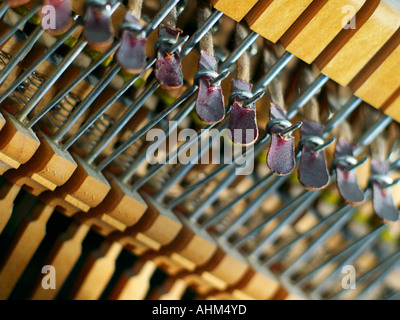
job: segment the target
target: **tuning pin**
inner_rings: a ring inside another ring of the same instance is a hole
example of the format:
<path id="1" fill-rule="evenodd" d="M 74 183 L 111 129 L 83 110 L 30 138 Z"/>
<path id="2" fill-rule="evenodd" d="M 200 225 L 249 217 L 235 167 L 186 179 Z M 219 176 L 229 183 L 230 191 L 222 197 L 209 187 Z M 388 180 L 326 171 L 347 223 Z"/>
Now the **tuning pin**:
<path id="1" fill-rule="evenodd" d="M 64 33 L 71 25 L 72 21 L 71 16 L 72 12 L 71 8 L 72 2 L 71 0 L 46 0 L 44 3 L 43 8 L 47 6 L 54 8 L 55 13 L 54 22 L 56 24 L 46 31 L 54 35 L 58 35 Z M 43 18 L 45 18 L 49 11 L 44 10 Z M 43 15 L 43 9 L 42 13 Z"/>
<path id="2" fill-rule="evenodd" d="M 217 72 L 218 66 L 218 61 L 212 56 L 205 51 L 201 51 L 198 69 L 198 92 L 195 109 L 196 113 L 200 119 L 202 121 L 208 124 L 218 123 L 225 118 L 225 109 L 224 98 L 222 93 L 222 89 L 220 85 L 220 81 L 212 84 L 211 82 L 219 77 Z"/>
<path id="3" fill-rule="evenodd" d="M 388 175 L 389 169 L 389 165 L 382 161 L 375 159 L 371 159 L 371 173 L 370 182 L 372 187 L 373 203 L 374 210 L 378 216 L 385 220 L 389 221 L 394 222 L 399 220 L 399 212 L 395 207 L 393 198 L 392 194 L 388 188 L 392 186 L 396 183 Z"/>
<path id="4" fill-rule="evenodd" d="M 85 38 L 88 42 L 91 47 L 96 50 L 100 50 L 107 47 L 111 45 L 114 39 L 114 34 L 112 24 L 111 22 L 112 8 L 106 1 L 102 0 L 89 0 L 85 2 L 85 10 L 84 29 L 83 34 Z"/>
<path id="5" fill-rule="evenodd" d="M 290 134 L 301 127 L 302 123 L 300 122 L 293 125 L 286 119 L 286 111 L 278 106 L 271 104 L 270 111 L 270 120 L 267 126 L 267 131 L 271 136 L 271 143 L 267 158 L 267 165 L 273 173 L 281 176 L 290 174 L 294 169 L 296 165 L 295 152 L 294 137 Z"/>
<path id="6" fill-rule="evenodd" d="M 170 52 L 171 46 L 173 46 L 178 40 L 179 35 L 183 32 L 179 29 L 173 29 L 162 25 L 159 29 L 159 38 L 157 41 L 156 46 L 158 47 L 157 54 L 157 59 L 155 69 L 155 76 L 161 87 L 167 89 L 175 89 L 180 88 L 183 84 L 183 75 L 182 70 L 181 59 L 180 55 L 175 51 L 172 55 Z"/>
<path id="7" fill-rule="evenodd" d="M 315 122 L 308 121 L 304 121 L 301 130 L 302 139 L 300 142 L 299 146 L 301 150 L 301 155 L 299 169 L 299 180 L 304 187 L 309 190 L 318 190 L 327 186 L 329 182 L 329 173 L 327 167 L 326 159 L 323 150 L 335 140 L 332 139 L 325 142 L 322 138 L 324 126 Z"/>
<path id="8" fill-rule="evenodd" d="M 232 86 L 231 103 L 232 108 L 228 126 L 228 133 L 231 140 L 236 144 L 244 146 L 252 145 L 257 139 L 259 134 L 256 117 L 255 101 L 249 105 L 245 103 L 254 97 L 251 93 L 252 85 L 244 81 L 237 79 L 232 79 Z"/>
<path id="9" fill-rule="evenodd" d="M 125 16 L 125 23 L 121 27 L 121 43 L 119 48 L 116 53 L 116 59 L 122 69 L 131 74 L 135 74 L 139 73 L 145 69 L 146 65 L 146 42 L 147 44 L 146 34 L 142 30 L 142 25 L 139 19 L 138 19 L 129 12 Z"/>
<path id="10" fill-rule="evenodd" d="M 357 161 L 354 157 L 353 152 L 353 147 L 350 143 L 343 139 L 339 139 L 338 143 L 336 145 L 336 157 L 333 163 L 333 169 L 336 173 L 337 186 L 340 194 L 348 204 L 353 205 L 357 205 L 364 201 L 364 195 L 359 186 L 357 181 L 357 177 L 355 169 L 366 161 L 367 158 L 362 159 L 361 161 Z"/>

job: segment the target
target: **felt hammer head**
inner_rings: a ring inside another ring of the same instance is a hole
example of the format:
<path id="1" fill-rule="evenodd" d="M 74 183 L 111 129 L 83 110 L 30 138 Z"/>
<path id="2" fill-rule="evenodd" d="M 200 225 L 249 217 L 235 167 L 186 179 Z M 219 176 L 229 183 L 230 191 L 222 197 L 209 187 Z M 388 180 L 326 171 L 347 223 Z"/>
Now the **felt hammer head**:
<path id="1" fill-rule="evenodd" d="M 247 108 L 243 107 L 243 103 L 245 102 L 246 98 L 238 96 L 233 99 L 232 108 L 229 121 L 228 127 L 228 131 L 229 137 L 234 143 L 239 145 L 246 146 L 254 144 L 258 137 L 259 133 L 257 124 L 256 115 L 255 103 L 249 105 Z M 232 92 L 242 92 L 250 94 L 251 93 L 252 85 L 244 81 L 237 79 L 232 79 Z"/>
<path id="2" fill-rule="evenodd" d="M 104 5 L 104 6 L 99 3 L 95 2 L 90 2 L 86 5 L 85 12 L 85 16 L 84 29 L 83 34 L 88 43 L 92 48 L 96 50 L 100 50 L 105 48 L 111 45 L 114 39 L 114 33 L 111 21 L 111 14 L 112 16 L 111 7 L 109 4 Z"/>
<path id="3" fill-rule="evenodd" d="M 224 119 L 225 115 L 225 107 L 224 98 L 222 93 L 222 89 L 220 85 L 211 85 L 211 81 L 213 77 L 206 75 L 199 77 L 199 86 L 195 109 L 196 113 L 200 120 L 208 124 L 218 123 Z M 198 69 L 199 72 L 204 71 L 210 71 L 217 72 L 218 60 L 204 51 L 201 52 Z"/>
<path id="4" fill-rule="evenodd" d="M 294 169 L 296 165 L 294 139 L 291 135 L 287 136 L 280 135 L 285 128 L 278 124 L 272 126 L 270 130 L 271 140 L 270 146 L 267 157 L 267 164 L 270 169 L 274 174 L 282 176 L 290 174 Z M 286 120 L 286 111 L 283 109 L 271 103 L 270 112 L 270 120 Z"/>
<path id="5" fill-rule="evenodd" d="M 157 59 L 155 69 L 155 76 L 161 87 L 167 89 L 175 89 L 180 88 L 183 84 L 183 75 L 182 70 L 181 59 L 179 53 L 175 52 L 171 54 L 168 52 L 172 45 L 166 42 L 162 42 L 159 47 L 157 53 Z M 179 29 L 173 29 L 162 25 L 159 29 L 159 37 L 163 39 L 170 40 L 174 42 L 177 41 L 178 37 L 183 32 Z"/>

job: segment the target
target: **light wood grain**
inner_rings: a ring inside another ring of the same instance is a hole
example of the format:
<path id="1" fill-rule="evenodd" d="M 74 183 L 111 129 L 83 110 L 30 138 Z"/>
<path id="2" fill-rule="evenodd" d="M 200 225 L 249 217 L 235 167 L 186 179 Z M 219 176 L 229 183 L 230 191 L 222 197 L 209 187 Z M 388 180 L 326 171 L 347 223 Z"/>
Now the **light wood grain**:
<path id="1" fill-rule="evenodd" d="M 0 206 L 1 210 L 0 221 L 0 235 L 3 230 L 7 224 L 12 214 L 13 209 L 14 205 L 14 202 L 21 188 L 20 186 L 6 182 L 6 184 L 2 186 L 1 190 L 0 191 Z"/>
<path id="2" fill-rule="evenodd" d="M 197 269 L 195 273 L 189 274 L 184 277 L 189 286 L 196 288 L 196 291 L 203 295 L 207 295 L 212 290 L 226 291 L 228 288 L 237 284 L 241 281 L 250 270 L 248 264 L 227 254 L 219 248 L 211 261 L 204 266 Z"/>
<path id="3" fill-rule="evenodd" d="M 172 212 L 164 208 L 151 199 L 149 195 L 142 194 L 143 199 L 145 200 L 148 206 L 148 210 L 146 212 L 136 225 L 126 230 L 123 235 L 123 241 L 133 253 L 139 255 L 144 253 L 147 248 L 151 250 L 156 251 L 169 244 L 177 237 L 182 228 L 182 223 L 175 216 Z"/>
<path id="4" fill-rule="evenodd" d="M 153 259 L 160 267 L 171 275 L 175 275 L 182 271 L 195 271 L 197 268 L 202 266 L 211 260 L 217 249 L 216 243 L 210 240 L 206 235 L 192 229 L 188 224 L 184 223 L 183 227 L 179 234 L 171 244 L 164 248 L 155 255 Z"/>
<path id="5" fill-rule="evenodd" d="M 123 247 L 117 242 L 105 242 L 102 246 L 91 255 L 86 262 L 76 282 L 72 293 L 71 298 L 75 300 L 95 300 L 99 299 L 112 276 L 115 270 L 115 262 Z"/>
<path id="6" fill-rule="evenodd" d="M 355 93 L 355 94 L 366 102 L 377 108 L 381 108 L 397 89 L 400 85 L 400 74 L 394 71 L 400 69 L 400 31 L 399 29 L 389 42 L 381 50 L 349 85 Z"/>
<path id="7" fill-rule="evenodd" d="M 281 286 L 278 282 L 267 277 L 253 270 L 251 270 L 243 280 L 232 290 L 232 294 L 234 298 L 239 299 L 245 299 L 268 300 L 273 299 L 280 290 Z"/>
<path id="8" fill-rule="evenodd" d="M 343 86 L 347 86 L 363 68 L 385 44 L 398 29 L 400 25 L 400 21 L 397 13 L 390 1 L 379 1 L 371 0 L 357 13 L 356 30 L 349 29 L 343 30 L 338 36 L 317 59 L 316 63 L 323 73 Z"/>
<path id="9" fill-rule="evenodd" d="M 53 191 L 57 187 L 66 183 L 76 169 L 77 165 L 70 154 L 59 149 L 59 147 L 48 138 L 39 133 L 40 145 L 37 151 L 31 159 L 17 170 L 8 172 L 6 176 L 9 181 L 20 186 L 27 186 L 30 193 L 37 196 L 43 192 L 48 190 Z"/>
<path id="10" fill-rule="evenodd" d="M 158 288 L 153 292 L 152 293 L 150 297 L 151 300 L 181 300 L 187 288 L 187 286 L 186 282 L 182 279 L 178 278 L 169 278 L 162 286 Z"/>
<path id="11" fill-rule="evenodd" d="M 400 122 L 400 90 L 397 90 L 395 97 L 394 96 L 392 100 L 388 105 L 384 106 L 383 107 L 384 111 L 386 114 L 399 122 Z"/>
<path id="12" fill-rule="evenodd" d="M 42 198 L 44 202 L 56 207 L 64 214 L 68 216 L 71 216 L 81 211 L 88 212 L 90 208 L 93 208 L 99 205 L 105 198 L 111 188 L 108 182 L 102 174 L 96 172 L 88 167 L 88 165 L 77 157 L 74 158 L 78 166 L 69 180 L 63 185 L 51 193 L 43 194 Z"/>
<path id="13" fill-rule="evenodd" d="M 276 43 L 313 1 L 311 0 L 259 0 L 246 17 L 246 19 L 251 29 L 272 42 Z"/>
<path id="14" fill-rule="evenodd" d="M 325 0 L 321 1 L 314 1 L 303 13 L 287 32 L 283 36 L 281 41 L 287 50 L 306 62 L 311 64 L 318 56 L 339 33 L 343 27 L 343 20 L 346 14 L 342 11 L 345 6 L 350 6 L 354 8 L 355 14 L 365 4 L 366 0 Z M 346 19 L 347 24 L 353 16 Z"/>
<path id="15" fill-rule="evenodd" d="M 258 1 L 259 0 L 212 0 L 212 3 L 216 9 L 223 12 L 230 17 L 236 21 L 241 21 L 245 16 Z"/>
<path id="16" fill-rule="evenodd" d="M 46 233 L 46 225 L 48 220 L 53 212 L 54 208 L 40 203 L 35 207 L 34 211 L 22 224 L 14 238 L 10 247 L 0 273 L 0 300 L 7 299 L 25 269 L 42 241 Z"/>
<path id="17" fill-rule="evenodd" d="M 3 116 L 7 120 L 1 132 L 0 149 L 0 175 L 12 168 L 16 169 L 20 167 L 20 165 L 25 163 L 30 160 L 39 147 L 40 142 L 32 130 L 24 128 L 14 117 L 6 112 L 3 112 Z"/>
<path id="18" fill-rule="evenodd" d="M 113 290 L 110 296 L 110 299 L 115 300 L 144 300 L 150 288 L 150 280 L 156 269 L 157 265 L 153 261 L 149 260 L 145 261 L 144 260 L 140 260 L 136 262 L 132 269 L 125 271 L 121 276 Z"/>
<path id="19" fill-rule="evenodd" d="M 46 265 L 52 265 L 56 271 L 56 289 L 43 289 L 41 282 L 38 282 L 30 299 L 37 300 L 53 300 L 58 293 L 81 255 L 82 249 L 82 243 L 90 229 L 90 227 L 82 223 L 72 223 L 72 224 L 65 233 L 60 236 L 52 249 L 46 262 Z"/>
<path id="20" fill-rule="evenodd" d="M 127 228 L 136 224 L 144 214 L 148 207 L 146 203 L 137 192 L 133 192 L 123 185 L 112 175 L 106 175 L 111 186 L 111 189 L 102 203 L 94 209 L 90 210 L 86 216 L 85 223 L 96 226 L 96 231 L 100 232 L 103 235 L 107 235 L 115 231 L 123 232 Z"/>

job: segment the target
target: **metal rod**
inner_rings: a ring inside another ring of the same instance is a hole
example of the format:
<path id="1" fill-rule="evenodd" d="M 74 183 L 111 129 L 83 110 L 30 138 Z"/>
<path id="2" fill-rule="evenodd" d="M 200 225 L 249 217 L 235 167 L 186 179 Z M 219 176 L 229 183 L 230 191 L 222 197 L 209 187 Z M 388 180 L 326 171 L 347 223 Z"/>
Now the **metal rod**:
<path id="1" fill-rule="evenodd" d="M 256 184 L 246 192 L 232 202 L 208 221 L 207 220 L 206 226 L 209 226 L 216 222 L 218 218 L 227 212 L 236 204 L 261 187 L 262 184 Z M 259 196 L 258 196 L 256 201 L 252 203 L 246 211 L 239 216 L 238 221 L 242 222 L 249 218 L 252 214 L 258 207 L 262 203 L 260 199 L 264 199 L 264 192 Z M 240 223 L 235 222 L 220 235 L 226 238 L 232 235 L 237 227 L 240 226 Z M 349 114 L 346 109 L 346 105 L 337 113 L 339 114 L 344 113 Z M 283 180 L 282 183 L 287 179 L 287 175 L 283 177 L 278 177 L 276 181 Z M 266 178 L 267 180 L 272 178 L 273 174 L 271 172 Z M 337 119 L 338 119 L 343 122 L 345 118 L 338 116 Z M 323 135 L 326 136 L 329 132 L 325 129 Z M 332 139 L 324 145 L 328 145 L 332 143 Z M 298 154 L 296 158 L 296 162 L 298 161 L 300 154 Z M 268 187 L 265 191 L 266 194 L 270 194 L 269 193 Z M 307 95 L 308 99 L 311 99 L 312 95 Z M 258 203 L 260 204 L 257 206 L 254 204 Z M 337 125 L 339 120 L 336 120 Z M 327 128 L 332 128 L 331 126 Z M 311 86 L 314 87 L 314 85 Z M 276 183 L 279 184 L 279 182 Z"/>
<path id="2" fill-rule="evenodd" d="M 10 7 L 8 1 L 3 1 L 3 2 L 0 6 L 0 19 L 2 18 L 9 8 Z"/>
<path id="3" fill-rule="evenodd" d="M 323 144 L 324 145 L 319 146 L 313 150 L 313 151 L 317 153 L 324 150 L 325 149 L 332 144 L 335 140 L 336 139 L 332 138 L 328 140 Z"/>
<path id="4" fill-rule="evenodd" d="M 42 4 L 40 2 L 30 9 L 26 15 L 25 15 L 14 25 L 5 33 L 0 37 L 0 46 L 2 46 L 19 28 L 23 25 L 41 8 Z M 1 7 L 0 8 L 0 19 L 2 16 L 2 7 L 7 6 L 7 1 L 4 1 Z"/>
<path id="5" fill-rule="evenodd" d="M 72 113 L 68 117 L 68 118 L 62 125 L 55 133 L 51 138 L 55 141 L 60 141 L 64 136 L 71 128 L 74 124 L 97 98 L 100 94 L 118 73 L 122 68 L 115 62 L 104 76 L 96 85 L 79 105 L 73 109 Z M 63 147 L 66 149 L 67 147 Z"/>
<path id="6" fill-rule="evenodd" d="M 115 158 L 126 150 L 134 143 L 144 135 L 150 129 L 158 123 L 174 110 L 185 101 L 197 90 L 197 86 L 194 86 L 186 90 L 184 94 L 179 97 L 172 105 L 165 109 L 154 118 L 150 121 L 138 131 L 136 132 L 123 143 L 108 156 L 97 166 L 100 171 L 115 159 Z"/>
<path id="7" fill-rule="evenodd" d="M 235 168 L 236 160 L 240 157 L 246 157 L 250 156 L 250 152 L 253 152 L 253 157 L 259 153 L 265 146 L 265 145 L 269 140 L 269 136 L 267 133 L 263 138 L 256 142 L 254 147 L 254 151 L 250 148 L 246 148 L 246 151 L 238 156 L 232 163 L 220 165 L 218 168 L 209 174 L 204 178 L 198 182 L 186 188 L 185 192 L 178 197 L 174 199 L 168 204 L 168 208 L 172 208 L 179 204 L 196 190 L 212 180 L 219 174 L 224 170 L 228 170 L 233 173 L 233 171 Z M 215 189 L 213 194 L 219 194 Z"/>
<path id="8" fill-rule="evenodd" d="M 43 30 L 40 24 L 39 24 L 29 36 L 22 46 L 18 51 L 8 62 L 4 68 L 0 72 L 0 84 L 2 84 L 6 79 L 9 75 L 9 74 L 17 65 L 23 58 L 26 54 L 26 53 L 30 51 L 33 46 L 42 35 L 44 32 L 44 28 Z"/>
<path id="9" fill-rule="evenodd" d="M 273 174 L 271 173 L 267 175 L 267 176 L 260 180 L 254 183 L 254 185 L 248 189 L 238 197 L 229 203 L 212 217 L 203 224 L 203 226 L 207 228 L 216 223 L 217 223 L 220 218 L 227 213 L 241 201 L 245 199 L 250 195 L 261 188 L 265 186 L 269 186 L 269 185 L 273 180 L 273 179 L 277 177 Z M 267 190 L 269 189 L 268 187 Z"/>
<path id="10" fill-rule="evenodd" d="M 247 49 L 247 48 L 251 46 L 259 36 L 256 32 L 252 32 L 248 34 L 248 35 L 237 48 L 234 49 L 231 54 L 223 63 L 220 68 L 222 70 L 228 70 L 230 66 L 234 64 Z"/>
<path id="11" fill-rule="evenodd" d="M 286 277 L 289 278 L 298 268 L 301 264 L 305 263 L 307 259 L 309 259 L 316 249 L 323 243 L 330 238 L 333 234 L 337 232 L 347 223 L 350 218 L 350 216 L 348 213 L 343 216 L 336 222 L 321 234 L 295 261 L 291 262 L 290 266 L 282 273 L 282 277 Z M 355 207 L 351 208 L 348 208 L 351 213 L 355 212 Z"/>
<path id="12" fill-rule="evenodd" d="M 301 280 L 296 281 L 296 285 L 300 286 L 304 284 L 308 281 L 320 271 L 328 265 L 349 254 L 340 264 L 337 268 L 315 287 L 313 289 L 311 294 L 314 296 L 321 293 L 334 279 L 337 275 L 341 273 L 341 270 L 344 265 L 350 265 L 354 264 L 357 259 L 368 249 L 372 246 L 374 242 L 386 227 L 384 224 L 359 239 L 319 266 L 300 279 Z"/>
<path id="13" fill-rule="evenodd" d="M 57 68 L 55 72 L 43 83 L 24 107 L 16 116 L 17 119 L 22 122 L 25 118 L 35 107 L 53 84 L 57 81 L 60 76 L 69 66 L 75 59 L 85 47 L 87 44 L 86 40 L 81 39 L 68 53 Z"/>
<path id="14" fill-rule="evenodd" d="M 38 122 L 41 118 L 61 101 L 77 84 L 85 78 L 103 62 L 106 58 L 110 56 L 115 49 L 119 46 L 119 40 L 109 48 L 96 60 L 91 63 L 87 68 L 80 72 L 80 74 L 60 92 L 41 110 L 30 120 L 26 126 L 30 128 Z"/>
<path id="15" fill-rule="evenodd" d="M 193 94 L 197 91 L 197 85 L 195 85 L 190 88 L 186 90 L 184 94 L 179 97 L 176 101 L 167 108 L 163 110 L 160 114 L 151 120 L 143 127 L 139 131 L 135 133 L 125 141 L 99 164 L 97 167 L 100 170 L 102 170 L 109 164 L 118 156 L 125 151 L 134 143 L 144 135 L 147 131 L 158 123 L 167 116 L 184 102 Z"/>
<path id="16" fill-rule="evenodd" d="M 366 157 L 362 158 L 359 162 L 358 160 L 357 164 L 353 165 L 348 168 L 348 171 L 351 171 L 356 169 L 365 163 L 368 159 L 368 157 Z"/>
<path id="17" fill-rule="evenodd" d="M 381 271 L 381 269 L 384 269 L 381 274 L 377 277 L 368 285 L 364 289 L 358 296 L 356 299 L 359 300 L 363 299 L 367 299 L 370 292 L 380 284 L 381 284 L 383 279 L 395 268 L 399 265 L 400 261 L 400 252 L 397 252 L 380 264 L 374 268 L 357 280 L 357 283 L 361 283 L 369 279 L 373 275 Z M 383 268 L 388 267 L 385 269 Z"/>
<path id="18" fill-rule="evenodd" d="M 73 33 L 79 28 L 79 24 L 74 24 L 70 29 L 59 38 L 57 40 L 51 47 L 46 50 L 42 56 L 34 61 L 13 83 L 1 94 L 0 99 L 0 103 L 4 101 L 13 91 L 17 89 L 19 85 L 31 75 L 40 64 L 51 56 L 70 36 Z"/>
<path id="19" fill-rule="evenodd" d="M 155 149 L 159 147 L 169 136 L 178 126 L 190 113 L 193 109 L 195 105 L 196 99 L 192 98 L 189 102 L 187 106 L 180 111 L 172 120 L 172 125 L 167 128 L 162 128 L 162 130 L 166 132 L 165 138 L 158 140 L 152 144 L 149 148 Z M 143 164 L 146 159 L 146 155 L 147 151 L 142 151 L 135 160 L 129 167 L 121 176 L 120 180 L 124 183 L 128 183 L 131 177 L 135 174 L 139 167 Z"/>
<path id="20" fill-rule="evenodd" d="M 235 233 L 238 227 L 239 227 L 251 217 L 254 213 L 268 197 L 276 191 L 289 177 L 289 175 L 278 178 L 269 185 L 264 192 L 253 201 L 251 203 L 246 209 L 246 210 L 237 217 L 235 219 L 218 237 L 227 239 Z"/>
<path id="21" fill-rule="evenodd" d="M 214 79 L 210 81 L 210 85 L 212 86 L 218 84 L 229 76 L 230 72 L 228 71 L 224 71 L 226 72 L 222 72 L 219 76 Z"/>
<path id="22" fill-rule="evenodd" d="M 179 157 L 179 155 L 185 152 L 196 142 L 209 130 L 213 128 L 217 124 L 213 124 L 205 127 L 203 131 L 202 129 L 196 136 L 185 143 L 177 149 L 171 154 L 171 151 L 168 155 L 163 164 L 156 166 L 151 170 L 143 177 L 139 179 L 132 185 L 132 189 L 134 190 L 138 190 L 140 188 L 159 172 L 159 171 L 167 165 L 171 159 L 174 159 L 175 157 Z"/>
<path id="23" fill-rule="evenodd" d="M 140 108 L 154 92 L 158 89 L 159 85 L 154 79 L 147 88 L 133 103 L 130 110 L 125 113 L 114 125 L 112 128 L 103 138 L 89 154 L 86 158 L 86 160 L 89 164 L 93 163 L 105 147 L 130 119 Z M 186 44 L 183 48 L 180 54 L 182 59 L 193 49 L 196 43 L 200 40 L 202 36 L 207 33 L 218 20 L 221 15 L 217 13 L 213 13 L 210 17 L 205 24 L 192 35 L 189 39 Z"/>
<path id="24" fill-rule="evenodd" d="M 229 170 L 224 178 L 217 186 L 207 197 L 207 198 L 203 200 L 199 206 L 197 206 L 196 210 L 190 214 L 190 220 L 196 223 L 197 223 L 199 218 L 202 217 L 203 214 L 207 207 L 211 206 L 218 197 L 220 193 L 228 187 L 237 177 L 234 173 L 235 168 L 234 167 Z M 203 227 L 206 228 L 206 226 Z"/>
<path id="25" fill-rule="evenodd" d="M 381 271 L 389 264 L 393 266 L 394 266 L 399 262 L 400 256 L 400 252 L 397 252 L 387 258 L 360 277 L 356 281 L 361 284 L 362 283 L 370 279 L 372 275 L 373 275 Z M 332 300 L 337 300 L 348 290 L 344 289 L 343 289 L 330 298 Z M 394 259 L 394 264 L 393 262 Z M 390 265 L 389 268 L 390 270 Z"/>
<path id="26" fill-rule="evenodd" d="M 255 103 L 260 99 L 263 97 L 264 93 L 265 92 L 259 92 L 255 94 L 254 93 L 253 97 L 252 97 L 248 99 L 243 102 L 243 107 L 245 108 L 250 105 Z"/>
<path id="27" fill-rule="evenodd" d="M 150 83 L 148 88 L 144 91 L 140 95 L 128 108 L 122 116 L 116 121 L 112 127 L 103 137 L 96 145 L 91 151 L 85 159 L 88 164 L 92 164 L 104 149 L 113 139 L 118 133 L 130 120 L 143 105 L 147 100 L 157 89 L 159 85 L 155 79 Z"/>
<path id="28" fill-rule="evenodd" d="M 303 122 L 300 121 L 285 129 L 280 132 L 280 135 L 285 136 L 290 136 L 293 132 L 297 130 L 302 126 Z"/>
<path id="29" fill-rule="evenodd" d="M 219 135 L 218 133 L 212 136 L 207 139 L 208 140 L 206 144 L 202 146 L 200 150 L 194 155 L 189 159 L 189 163 L 181 166 L 168 180 L 153 197 L 155 201 L 162 201 L 165 196 L 173 186 L 180 182 L 183 177 L 188 173 L 202 156 L 209 150 L 212 143 L 213 139 Z"/>
<path id="30" fill-rule="evenodd" d="M 223 15 L 223 13 L 217 10 L 215 10 L 207 20 L 205 24 L 194 33 L 189 39 L 186 44 L 182 49 L 181 52 L 181 56 L 183 57 L 187 55 L 196 45 L 204 36 L 218 21 Z"/>
<path id="31" fill-rule="evenodd" d="M 361 99 L 354 96 L 344 105 L 344 106 L 329 119 L 325 125 L 325 131 L 328 132 L 332 131 L 333 129 L 341 123 L 362 103 Z"/>
<path id="32" fill-rule="evenodd" d="M 376 122 L 375 122 L 373 126 L 367 129 L 367 131 L 363 133 L 363 134 L 356 142 L 356 147 L 354 150 L 354 155 L 357 156 L 360 154 L 364 146 L 369 145 L 376 137 L 380 135 L 393 120 L 391 117 L 384 115 Z"/>
<path id="33" fill-rule="evenodd" d="M 294 55 L 288 52 L 285 52 L 274 64 L 268 71 L 257 83 L 254 87 L 253 92 L 255 94 L 260 92 L 264 90 L 271 82 L 287 65 L 294 57 Z"/>
<path id="34" fill-rule="evenodd" d="M 294 56 L 286 52 L 271 68 L 266 75 L 258 81 L 253 90 L 254 96 L 256 96 L 262 92 L 265 88 L 279 73 L 287 64 Z M 231 166 L 232 165 L 224 165 L 219 168 L 203 180 L 208 179 L 215 176 L 219 173 Z M 190 189 L 190 193 L 183 195 L 169 205 L 170 208 L 174 206 L 181 201 L 197 188 L 197 187 Z M 201 206 L 197 211 L 193 213 L 192 218 L 199 217 L 201 210 L 199 209 L 205 209 L 205 206 Z M 254 38 L 255 35 L 249 34 L 247 38 L 243 41 L 248 41 Z M 214 192 L 212 198 L 216 198 L 215 196 L 219 194 L 218 192 Z M 198 186 L 202 185 L 207 182 L 203 181 L 198 183 Z M 269 142 L 269 136 L 266 136 L 265 143 Z M 222 189 L 218 187 L 218 191 L 222 191 Z M 238 52 L 243 51 L 241 50 L 237 50 Z M 209 202 L 207 200 L 207 205 Z M 237 60 L 231 59 L 235 61 Z"/>
<path id="35" fill-rule="evenodd" d="M 320 74 L 306 90 L 291 104 L 290 104 L 287 115 L 287 119 L 291 119 L 297 114 L 298 110 L 307 104 L 310 100 L 326 83 L 329 79 L 330 78 L 323 74 Z"/>
<path id="36" fill-rule="evenodd" d="M 151 33 L 151 32 L 155 30 L 157 27 L 165 18 L 171 11 L 176 5 L 179 1 L 180 0 L 171 0 L 165 4 L 157 13 L 155 17 L 153 18 L 151 23 L 147 24 L 143 29 L 147 38 Z"/>
<path id="37" fill-rule="evenodd" d="M 331 227 L 334 231 L 338 229 L 350 219 L 351 215 L 355 210 L 355 208 L 344 205 L 339 209 L 327 217 L 322 220 L 316 225 L 304 233 L 302 234 L 279 250 L 267 259 L 261 263 L 264 265 L 268 265 L 272 263 L 291 247 L 295 244 L 302 239 L 306 238 L 306 237 L 322 227 L 327 226 L 328 223 L 337 218 L 337 220 L 333 223 Z M 297 264 L 300 264 L 300 260 L 299 262 L 293 267 L 297 267 Z M 285 271 L 291 271 L 290 267 Z M 323 234 L 320 236 L 322 237 L 325 235 Z M 317 238 L 316 242 L 319 240 Z M 305 254 L 308 252 L 306 250 Z M 310 255 L 310 252 L 307 253 Z M 318 244 L 321 242 L 320 240 Z"/>
<path id="38" fill-rule="evenodd" d="M 292 201 L 270 217 L 263 221 L 260 225 L 234 244 L 234 248 L 238 248 L 245 244 L 250 238 L 259 232 L 261 232 L 264 227 L 274 219 L 278 218 L 288 212 L 288 214 L 283 220 L 279 222 L 279 225 L 258 243 L 249 255 L 254 256 L 258 256 L 262 254 L 263 250 L 271 244 L 280 236 L 283 231 L 285 227 L 295 220 L 308 207 L 315 201 L 322 191 L 317 191 L 312 193 L 305 192 L 300 196 L 292 200 Z"/>

